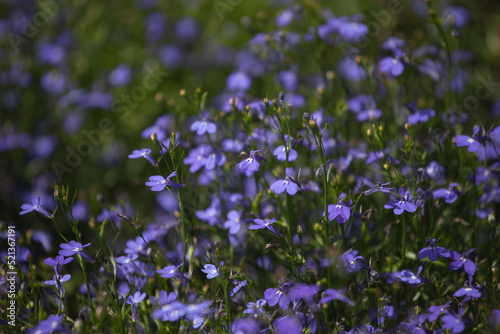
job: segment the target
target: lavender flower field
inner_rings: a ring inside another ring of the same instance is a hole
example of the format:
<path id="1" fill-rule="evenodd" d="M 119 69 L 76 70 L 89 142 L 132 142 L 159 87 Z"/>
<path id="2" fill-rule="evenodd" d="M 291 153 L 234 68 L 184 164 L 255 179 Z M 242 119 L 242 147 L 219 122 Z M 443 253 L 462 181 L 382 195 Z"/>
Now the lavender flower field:
<path id="1" fill-rule="evenodd" d="M 393 333 L 500 333 L 500 3 L 494 1 L 388 0 L 323 1 L 319 0 L 121 1 L 7 0 L 1 2 L 0 35 L 0 333 L 230 333 L 234 334 Z"/>

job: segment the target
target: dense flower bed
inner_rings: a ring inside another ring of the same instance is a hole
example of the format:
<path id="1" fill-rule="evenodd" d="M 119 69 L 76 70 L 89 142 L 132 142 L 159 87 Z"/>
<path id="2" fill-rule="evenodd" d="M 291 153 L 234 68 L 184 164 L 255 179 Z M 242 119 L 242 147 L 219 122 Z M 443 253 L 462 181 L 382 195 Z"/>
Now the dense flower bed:
<path id="1" fill-rule="evenodd" d="M 244 1 L 195 2 L 171 6 L 151 1 L 115 5 L 51 2 L 6 2 L 10 16 L 0 21 L 2 40 L 0 83 L 3 93 L 0 144 L 4 180 L 2 187 L 2 260 L 0 286 L 3 333 L 189 333 L 495 333 L 500 331 L 498 267 L 500 245 L 497 215 L 500 199 L 500 126 L 495 125 L 500 109 L 498 85 L 493 79 L 491 60 L 469 41 L 477 38 L 478 10 L 432 1 L 362 2 L 359 14 L 313 1 L 271 3 L 269 11 Z M 211 29 L 218 24 L 222 38 L 212 38 Z M 229 20 L 243 12 L 239 21 Z"/>

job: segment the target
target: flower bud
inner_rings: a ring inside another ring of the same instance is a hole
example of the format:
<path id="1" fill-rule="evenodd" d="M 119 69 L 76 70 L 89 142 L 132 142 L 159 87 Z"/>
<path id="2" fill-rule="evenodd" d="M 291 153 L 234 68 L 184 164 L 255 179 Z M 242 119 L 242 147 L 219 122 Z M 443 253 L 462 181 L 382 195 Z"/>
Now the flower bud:
<path id="1" fill-rule="evenodd" d="M 153 132 L 150 137 L 150 139 L 154 142 L 152 143 L 156 143 L 158 142 L 157 135 L 155 132 Z"/>
<path id="2" fill-rule="evenodd" d="M 280 100 L 278 101 L 283 101 L 285 97 L 285 93 L 282 91 L 280 91 L 278 99 Z"/>
<path id="3" fill-rule="evenodd" d="M 320 131 L 319 127 L 314 119 L 310 119 L 309 122 L 309 126 L 314 135 L 320 135 Z"/>
<path id="4" fill-rule="evenodd" d="M 160 92 L 158 92 L 155 96 L 155 101 L 159 103 L 161 103 L 164 99 L 164 95 Z"/>
<path id="5" fill-rule="evenodd" d="M 299 236 L 303 234 L 303 229 L 301 225 L 298 225 L 297 228 L 297 233 Z"/>
<path id="6" fill-rule="evenodd" d="M 179 92 L 180 97 L 181 96 L 185 96 L 186 92 L 185 89 L 181 89 Z"/>

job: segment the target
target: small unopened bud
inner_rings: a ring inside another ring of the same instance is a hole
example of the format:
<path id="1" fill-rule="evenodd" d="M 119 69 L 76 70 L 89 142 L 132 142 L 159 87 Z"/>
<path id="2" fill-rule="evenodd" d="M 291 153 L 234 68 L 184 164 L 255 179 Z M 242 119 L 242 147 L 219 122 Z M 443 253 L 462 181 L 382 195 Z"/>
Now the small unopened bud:
<path id="1" fill-rule="evenodd" d="M 381 123 L 378 127 L 378 131 L 381 132 L 384 130 L 384 125 L 382 124 Z"/>
<path id="2" fill-rule="evenodd" d="M 310 118 L 309 112 L 308 114 L 307 112 L 303 114 L 303 121 L 308 123 Z"/>
<path id="3" fill-rule="evenodd" d="M 384 169 L 387 170 L 388 170 L 390 165 L 387 161 L 383 166 Z"/>
<path id="4" fill-rule="evenodd" d="M 249 105 L 246 105 L 245 108 L 246 111 L 249 111 L 250 109 Z"/>
<path id="5" fill-rule="evenodd" d="M 175 148 L 176 140 L 176 133 L 174 132 L 171 133 L 170 146 L 170 150 L 173 150 Z"/>
<path id="6" fill-rule="evenodd" d="M 408 123 L 405 123 L 404 127 L 406 131 L 409 131 L 411 128 L 411 124 L 407 122 Z"/>
<path id="7" fill-rule="evenodd" d="M 181 96 L 185 96 L 186 92 L 185 89 L 181 89 L 179 92 L 180 97 Z"/>
<path id="8" fill-rule="evenodd" d="M 230 98 L 229 101 L 230 105 L 234 107 L 236 102 L 236 99 L 234 98 Z"/>
<path id="9" fill-rule="evenodd" d="M 333 171 L 335 168 L 335 164 L 334 163 L 330 163 L 329 166 L 329 170 Z"/>
<path id="10" fill-rule="evenodd" d="M 314 135 L 320 135 L 320 131 L 319 127 L 314 119 L 310 119 L 309 122 L 309 126 Z"/>
<path id="11" fill-rule="evenodd" d="M 317 93 L 321 95 L 322 94 L 323 94 L 325 90 L 324 91 L 324 87 L 320 86 L 318 86 L 316 90 Z"/>
<path id="12" fill-rule="evenodd" d="M 276 105 L 277 104 L 277 100 L 275 99 L 272 100 L 273 105 Z"/>
<path id="13" fill-rule="evenodd" d="M 96 225 L 95 222 L 95 218 L 91 218 L 89 221 L 88 226 L 92 229 L 94 229 Z"/>
<path id="14" fill-rule="evenodd" d="M 417 183 L 419 183 L 423 180 L 425 175 L 425 170 L 421 167 L 416 170 L 417 176 Z"/>
<path id="15" fill-rule="evenodd" d="M 201 92 L 201 88 L 199 87 L 197 87 L 195 91 L 197 95 L 198 94 Z"/>
<path id="16" fill-rule="evenodd" d="M 370 128 L 368 128 L 366 132 L 367 136 L 372 136 L 373 134 L 373 130 Z"/>
<path id="17" fill-rule="evenodd" d="M 59 189 L 56 187 L 54 191 L 54 198 L 57 200 L 59 200 L 60 192 L 59 194 Z"/>
<path id="18" fill-rule="evenodd" d="M 463 34 L 461 29 L 455 27 L 453 28 L 452 29 L 452 36 L 457 39 L 461 39 L 463 38 Z"/>
<path id="19" fill-rule="evenodd" d="M 267 106 L 269 106 L 269 102 L 268 98 L 264 98 L 263 101 L 263 103 Z"/>
<path id="20" fill-rule="evenodd" d="M 298 225 L 297 228 L 297 233 L 298 235 L 302 235 L 303 233 L 303 229 L 301 225 Z"/>
<path id="21" fill-rule="evenodd" d="M 164 95 L 160 92 L 158 92 L 155 96 L 155 101 L 159 103 L 161 103 L 164 99 Z"/>
<path id="22" fill-rule="evenodd" d="M 153 132 L 150 137 L 153 142 L 156 143 L 158 141 L 156 132 Z"/>
<path id="23" fill-rule="evenodd" d="M 491 211 L 489 215 L 488 216 L 488 223 L 493 224 L 495 224 L 496 220 L 494 211 Z"/>
<path id="24" fill-rule="evenodd" d="M 332 80 L 335 78 L 335 73 L 332 71 L 327 71 L 326 74 L 327 79 Z"/>
<path id="25" fill-rule="evenodd" d="M 285 97 L 285 93 L 282 91 L 280 91 L 278 99 L 281 101 L 283 101 Z"/>

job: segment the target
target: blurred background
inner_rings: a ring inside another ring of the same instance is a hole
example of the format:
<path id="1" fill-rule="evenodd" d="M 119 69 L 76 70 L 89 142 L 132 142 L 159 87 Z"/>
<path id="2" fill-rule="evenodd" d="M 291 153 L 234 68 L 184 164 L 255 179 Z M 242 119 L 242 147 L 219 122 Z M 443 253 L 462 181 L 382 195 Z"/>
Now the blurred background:
<path id="1" fill-rule="evenodd" d="M 429 35 L 435 35 L 435 43 L 440 46 L 424 1 L 264 1 L 260 0 L 120 1 L 53 0 L 37 1 L 0 1 L 0 174 L 0 206 L 2 223 L 18 222 L 21 228 L 48 228 L 51 222 L 38 215 L 19 216 L 20 205 L 39 195 L 44 199 L 44 207 L 54 209 L 53 184 L 68 185 L 73 191 L 78 190 L 76 210 L 79 218 L 87 222 L 90 216 L 102 221 L 109 207 L 135 216 L 135 211 L 146 212 L 154 207 L 154 197 L 143 184 L 155 172 L 149 164 L 128 159 L 133 150 L 154 146 L 148 136 L 159 129 L 169 136 L 172 131 L 187 132 L 185 120 L 197 113 L 179 93 L 182 88 L 191 98 L 207 92 L 211 113 L 217 115 L 231 95 L 227 80 L 232 73 L 243 72 L 251 76 L 251 86 L 246 93 L 254 99 L 276 96 L 283 88 L 273 73 L 256 55 L 251 42 L 260 33 L 312 31 L 332 16 L 363 14 L 365 22 L 379 22 L 381 12 L 394 5 L 403 7 L 401 13 L 391 17 L 361 53 L 379 58 L 380 44 L 391 35 L 405 39 L 410 49 L 429 43 Z M 491 0 L 476 2 L 463 1 L 435 2 L 438 8 L 462 8 L 465 12 L 460 18 L 466 21 L 466 29 L 456 32 L 457 38 L 450 42 L 453 49 L 468 50 L 469 63 L 463 90 L 473 95 L 481 81 L 479 74 L 493 82 L 500 81 L 500 3 Z M 488 99 L 481 100 L 470 116 L 471 127 L 480 121 L 490 125 L 500 114 L 500 83 Z M 319 103 L 305 93 L 316 88 L 313 81 L 300 84 L 306 102 L 301 111 L 313 112 Z M 305 73 L 318 71 L 309 50 L 303 48 L 300 53 L 311 68 L 300 68 Z M 286 24 L 289 9 L 301 13 L 303 20 Z M 337 51 L 332 48 L 323 52 L 324 63 Z M 429 80 L 429 91 L 435 89 Z"/>

